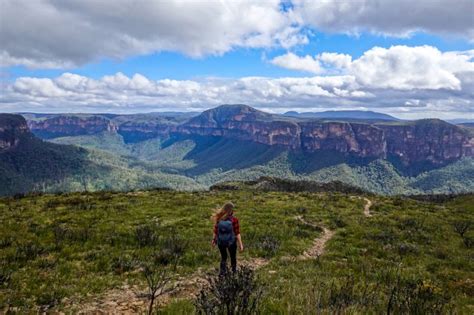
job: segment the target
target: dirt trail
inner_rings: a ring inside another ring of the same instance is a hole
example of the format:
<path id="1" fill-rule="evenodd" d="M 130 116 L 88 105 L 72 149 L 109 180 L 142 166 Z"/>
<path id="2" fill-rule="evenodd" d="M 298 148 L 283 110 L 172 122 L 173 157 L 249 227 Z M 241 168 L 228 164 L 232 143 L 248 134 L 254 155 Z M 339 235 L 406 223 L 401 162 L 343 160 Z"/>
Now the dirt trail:
<path id="1" fill-rule="evenodd" d="M 355 196 L 350 196 L 351 199 L 361 199 L 365 201 L 365 204 L 363 209 L 363 213 L 365 217 L 372 217 L 372 212 L 371 214 L 370 209 L 373 204 L 373 202 L 369 199 L 365 197 Z"/>
<path id="2" fill-rule="evenodd" d="M 370 211 L 370 207 L 371 207 L 373 203 L 372 202 L 370 199 L 364 197 L 363 199 L 365 200 L 366 204 L 364 206 L 364 215 L 367 217 L 371 217 L 372 215 Z"/>
<path id="3" fill-rule="evenodd" d="M 322 227 L 306 221 L 302 216 L 298 216 L 295 218 L 304 224 L 318 229 L 322 229 L 323 234 L 319 237 L 315 238 L 311 247 L 305 251 L 301 255 L 297 258 L 302 260 L 316 258 L 324 254 L 326 243 L 334 236 L 335 232 L 325 227 Z"/>
<path id="4" fill-rule="evenodd" d="M 85 304 L 72 303 L 68 305 L 68 301 L 65 301 L 67 308 L 73 310 L 77 313 L 82 314 L 133 314 L 145 312 L 147 307 L 147 300 L 144 289 L 137 286 L 124 285 L 120 288 L 107 291 L 105 294 Z M 156 303 L 157 306 L 163 306 L 169 303 L 173 299 L 189 299 L 195 297 L 201 288 L 206 285 L 206 273 L 200 269 L 196 273 L 186 278 L 182 277 L 175 281 L 167 290 L 167 292 L 159 297 Z M 308 222 L 300 215 L 295 218 L 304 224 L 318 229 L 322 229 L 322 235 L 314 239 L 312 246 L 297 257 L 284 257 L 282 258 L 304 260 L 317 258 L 325 253 L 326 244 L 335 234 L 335 232 L 325 227 Z M 268 265 L 270 260 L 262 258 L 253 258 L 239 261 L 239 265 L 247 266 L 255 270 Z M 365 217 L 371 217 L 370 207 L 374 204 L 369 198 L 352 196 L 366 201 L 363 211 Z"/>
<path id="5" fill-rule="evenodd" d="M 306 259 L 317 258 L 323 254 L 324 254 L 326 243 L 333 237 L 335 233 L 325 227 L 323 227 L 323 233 L 321 237 L 315 239 L 312 246 L 307 250 L 304 252 L 301 258 Z"/>
<path id="6" fill-rule="evenodd" d="M 148 303 L 145 288 L 136 286 L 131 286 L 126 284 L 119 288 L 110 290 L 101 296 L 91 301 L 84 304 L 75 302 L 68 305 L 68 301 L 65 301 L 66 308 L 80 314 L 131 314 L 144 313 L 147 309 Z M 180 277 L 169 286 L 164 294 L 158 297 L 156 301 L 156 307 L 164 306 L 170 303 L 171 299 L 191 299 L 196 297 L 198 293 L 207 283 L 205 271 L 200 268 L 195 273 L 187 277 Z M 271 261 L 263 258 L 252 258 L 239 261 L 239 266 L 246 266 L 255 270 L 265 266 Z"/>

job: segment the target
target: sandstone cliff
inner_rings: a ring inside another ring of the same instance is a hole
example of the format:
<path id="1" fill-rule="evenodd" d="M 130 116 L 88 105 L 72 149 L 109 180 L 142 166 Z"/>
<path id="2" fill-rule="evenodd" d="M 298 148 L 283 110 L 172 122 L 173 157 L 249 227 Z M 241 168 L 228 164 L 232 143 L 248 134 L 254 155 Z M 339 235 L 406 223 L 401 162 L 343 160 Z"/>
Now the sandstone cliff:
<path id="1" fill-rule="evenodd" d="M 8 114 L 0 114 L 0 151 L 10 149 L 16 147 L 24 137 L 30 136 L 26 120 L 22 117 L 18 115 Z"/>
<path id="2" fill-rule="evenodd" d="M 441 164 L 446 161 L 456 160 L 464 156 L 474 156 L 474 139 L 465 131 L 459 127 L 440 120 L 432 119 L 430 120 L 421 120 L 403 125 L 379 125 L 386 135 L 387 153 L 400 158 L 404 163 L 409 164 L 414 162 L 427 161 L 437 164 Z"/>
<path id="3" fill-rule="evenodd" d="M 277 145 L 293 150 L 301 150 L 309 152 L 328 150 L 364 158 L 383 158 L 396 157 L 407 165 L 419 162 L 429 162 L 433 164 L 443 164 L 467 156 L 474 156 L 474 137 L 464 129 L 440 120 L 423 120 L 411 122 L 390 122 L 378 123 L 374 122 L 328 121 L 288 117 L 266 113 L 245 105 L 224 105 L 204 112 L 183 123 L 179 123 L 158 115 L 134 117 L 110 118 L 98 115 L 88 115 L 90 117 L 58 116 L 41 121 L 29 121 L 30 127 L 36 134 L 45 138 L 56 136 L 90 134 L 106 131 L 121 133 L 127 143 L 157 137 L 166 138 L 171 135 L 186 136 L 215 136 L 255 142 L 267 145 Z"/>
<path id="4" fill-rule="evenodd" d="M 118 128 L 115 124 L 111 122 L 108 118 L 96 115 L 61 115 L 42 120 L 29 120 L 28 125 L 31 131 L 42 138 L 51 138 L 69 136 L 74 136 L 92 134 L 103 132 L 105 131 L 116 132 Z"/>
<path id="5" fill-rule="evenodd" d="M 474 139 L 462 129 L 456 126 L 440 120 L 423 120 L 412 122 L 384 123 L 360 123 L 337 121 L 303 120 L 293 119 L 265 113 L 244 105 L 225 105 L 205 112 L 178 127 L 175 132 L 178 134 L 227 137 L 242 140 L 254 141 L 268 145 L 280 145 L 292 149 L 299 149 L 311 152 L 322 150 L 329 150 L 361 157 L 378 158 L 397 157 L 406 164 L 425 161 L 435 164 L 441 164 L 458 159 L 464 156 L 474 156 Z"/>

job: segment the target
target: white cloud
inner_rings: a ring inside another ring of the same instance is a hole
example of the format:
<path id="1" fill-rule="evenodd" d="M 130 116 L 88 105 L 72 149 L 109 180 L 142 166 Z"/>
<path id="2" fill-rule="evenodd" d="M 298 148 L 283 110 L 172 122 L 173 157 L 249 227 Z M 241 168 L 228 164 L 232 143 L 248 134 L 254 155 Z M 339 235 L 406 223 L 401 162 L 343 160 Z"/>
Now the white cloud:
<path id="1" fill-rule="evenodd" d="M 416 0 L 399 0 L 395 1 L 381 0 L 359 0 L 355 1 L 327 0 L 322 1 L 306 0 L 293 0 L 296 14 L 300 14 L 304 24 L 310 25 L 320 30 L 338 33 L 359 33 L 365 31 L 381 34 L 400 36 L 406 36 L 413 32 L 420 31 L 437 34 L 461 36 L 474 39 L 474 0 Z"/>
<path id="2" fill-rule="evenodd" d="M 334 72 L 339 72 L 349 67 L 352 61 L 352 57 L 346 54 L 332 53 L 324 52 L 313 57 L 308 55 L 301 57 L 291 52 L 273 58 L 270 62 L 275 65 L 287 69 L 306 72 L 316 74 L 321 74 L 325 73 L 328 74 Z"/>
<path id="3" fill-rule="evenodd" d="M 314 57 L 309 56 L 301 57 L 290 53 L 274 58 L 271 62 L 276 65 L 290 69 L 316 73 L 314 69 L 319 73 L 331 71 L 333 66 L 346 74 L 354 76 L 359 84 L 367 88 L 375 88 L 405 90 L 418 89 L 436 90 L 440 89 L 461 90 L 462 80 L 463 75 L 474 75 L 474 51 L 456 52 L 441 52 L 436 47 L 426 46 L 409 47 L 405 46 L 393 46 L 388 48 L 375 47 L 367 51 L 359 58 L 353 61 L 349 55 L 333 53 L 324 53 Z"/>
<path id="4" fill-rule="evenodd" d="M 3 0 L 0 5 L 0 61 L 3 66 L 22 65 L 32 68 L 67 68 L 98 60 L 104 57 L 118 58 L 161 51 L 175 51 L 194 57 L 199 57 L 210 54 L 220 55 L 236 47 L 257 48 L 279 46 L 287 48 L 308 41 L 295 22 L 296 18 L 291 11 L 285 12 L 280 9 L 280 0 L 254 1 L 249 0 L 217 1 L 169 0 L 165 1 L 139 0 L 135 1 L 127 0 L 102 1 L 86 0 L 57 1 L 53 0 L 31 1 L 27 0 Z"/>
<path id="5" fill-rule="evenodd" d="M 436 48 L 429 46 L 408 47 L 406 46 L 394 46 L 387 49 L 385 48 L 375 47 L 364 53 L 365 54 L 350 65 L 350 72 L 355 75 L 361 84 L 379 88 L 389 88 L 405 90 L 410 89 L 442 89 L 461 90 L 461 82 L 457 75 L 462 72 L 469 72 L 474 74 L 474 63 L 467 54 L 454 52 L 442 53 Z"/>
<path id="6" fill-rule="evenodd" d="M 275 65 L 292 70 L 303 71 L 312 73 L 317 74 L 322 72 L 323 70 L 319 61 L 311 56 L 307 55 L 303 57 L 300 57 L 290 52 L 289 53 L 273 58 L 270 62 Z"/>
<path id="7" fill-rule="evenodd" d="M 163 51 L 179 52 L 192 57 L 223 54 L 235 48 L 260 48 L 281 47 L 286 49 L 310 42 L 305 31 L 312 29 L 341 33 L 356 33 L 364 31 L 400 36 L 405 36 L 417 31 L 474 38 L 474 0 L 425 0 L 411 1 L 365 0 L 351 1 L 329 0 L 322 1 L 304 0 L 291 0 L 293 5 L 285 10 L 280 9 L 282 0 L 232 0 L 225 1 L 211 0 L 205 1 L 183 0 L 116 0 L 112 1 L 78 0 L 61 1 L 57 0 L 2 0 L 0 6 L 0 65 L 6 66 L 23 65 L 30 68 L 71 68 L 106 58 L 123 58 Z M 331 62 L 337 57 L 337 67 L 348 60 L 338 56 L 320 56 Z M 306 61 L 312 65 L 311 73 L 318 73 L 318 63 L 308 56 Z"/>
<path id="8" fill-rule="evenodd" d="M 309 111 L 329 109 L 353 109 L 364 108 L 398 115 L 405 118 L 428 117 L 450 118 L 455 117 L 474 117 L 474 82 L 472 75 L 460 76 L 461 89 L 395 89 L 381 85 L 376 86 L 371 82 L 366 84 L 353 74 L 328 76 L 268 78 L 264 77 L 246 77 L 238 79 L 222 79 L 214 78 L 197 80 L 152 80 L 140 74 L 129 77 L 121 73 L 96 79 L 69 73 L 65 73 L 55 79 L 23 77 L 5 85 L 0 96 L 0 112 L 21 112 L 25 111 L 44 112 L 145 112 L 170 110 L 175 111 L 200 110 L 226 103 L 242 103 L 276 112 L 281 112 L 293 109 Z M 374 78 L 379 77 L 375 72 Z"/>
<path id="9" fill-rule="evenodd" d="M 344 69 L 349 67 L 352 61 L 352 56 L 345 54 L 324 52 L 316 57 L 328 67 L 333 67 L 341 69 Z"/>

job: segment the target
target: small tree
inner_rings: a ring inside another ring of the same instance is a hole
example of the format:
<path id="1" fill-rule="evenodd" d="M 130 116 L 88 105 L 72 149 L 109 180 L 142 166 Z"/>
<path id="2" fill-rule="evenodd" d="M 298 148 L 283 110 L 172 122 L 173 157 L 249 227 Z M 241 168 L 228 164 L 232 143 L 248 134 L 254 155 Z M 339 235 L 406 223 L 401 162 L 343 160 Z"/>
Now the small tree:
<path id="1" fill-rule="evenodd" d="M 149 301 L 148 314 L 152 314 L 155 302 L 158 297 L 170 291 L 166 288 L 172 279 L 172 272 L 175 272 L 179 262 L 186 250 L 187 243 L 177 235 L 172 235 L 174 236 L 164 239 L 161 250 L 160 250 L 148 256 L 142 265 L 142 274 L 146 280 L 148 292 L 147 293 L 147 297 Z M 155 234 L 146 232 L 145 235 L 148 235 L 143 239 L 153 239 L 153 243 L 155 243 Z"/>
<path id="2" fill-rule="evenodd" d="M 148 311 L 148 315 L 152 314 L 155 301 L 158 297 L 166 293 L 167 291 L 165 288 L 168 283 L 170 282 L 172 277 L 169 274 L 169 270 L 163 267 L 159 268 L 153 264 L 144 264 L 142 267 L 142 273 L 146 280 L 147 286 L 147 297 L 149 301 Z"/>

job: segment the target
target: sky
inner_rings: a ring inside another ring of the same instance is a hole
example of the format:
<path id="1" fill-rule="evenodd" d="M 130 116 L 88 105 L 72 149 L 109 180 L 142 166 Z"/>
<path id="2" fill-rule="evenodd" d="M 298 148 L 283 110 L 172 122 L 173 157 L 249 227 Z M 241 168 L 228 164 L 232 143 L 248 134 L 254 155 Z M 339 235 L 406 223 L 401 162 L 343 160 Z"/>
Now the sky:
<path id="1" fill-rule="evenodd" d="M 338 110 L 355 109 L 377 111 L 408 119 L 431 118 L 454 119 L 474 119 L 474 0 L 283 0 L 220 0 L 116 0 L 112 1 L 82 0 L 0 0 L 0 112 L 95 112 L 128 113 L 170 111 L 200 111 L 223 104 L 246 104 L 269 112 Z"/>

